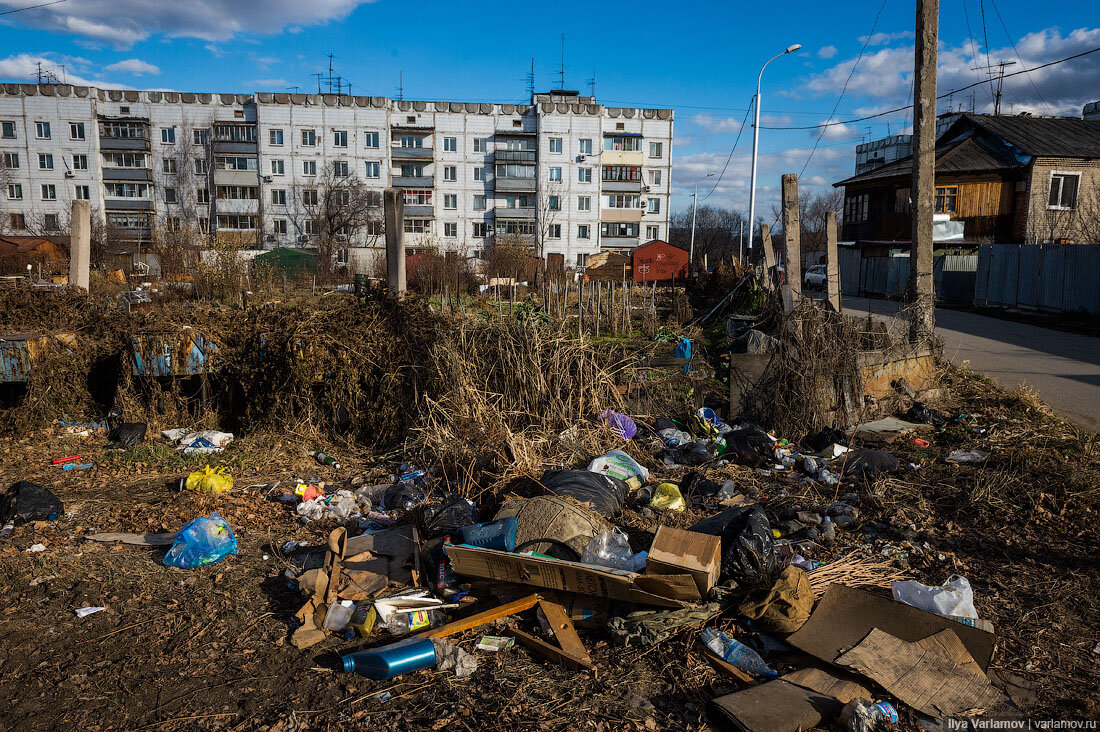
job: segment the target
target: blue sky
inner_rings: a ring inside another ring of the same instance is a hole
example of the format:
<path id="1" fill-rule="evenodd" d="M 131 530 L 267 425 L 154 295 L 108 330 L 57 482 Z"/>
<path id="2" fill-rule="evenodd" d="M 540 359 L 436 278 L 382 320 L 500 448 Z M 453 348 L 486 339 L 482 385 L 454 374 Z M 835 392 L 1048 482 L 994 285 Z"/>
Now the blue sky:
<path id="1" fill-rule="evenodd" d="M 0 18 L 0 81 L 33 80 L 38 60 L 71 83 L 222 92 L 316 90 L 315 72 L 327 71 L 327 53 L 334 53 L 337 72 L 352 83 L 352 93 L 393 96 L 402 74 L 405 98 L 522 102 L 532 57 L 537 89 L 557 86 L 561 57 L 561 33 L 565 33 L 565 79 L 567 88 L 586 90 L 594 74 L 597 100 L 605 104 L 671 107 L 676 111 L 673 209 L 687 207 L 694 183 L 722 170 L 751 98 L 760 64 L 791 43 L 802 43 L 803 50 L 772 62 L 764 76 L 763 125 L 790 127 L 848 120 L 909 103 L 914 4 L 900 0 L 855 2 L 707 3 L 630 2 L 479 3 L 334 0 L 70 0 Z M 997 61 L 1017 61 L 1011 72 L 1100 46 L 1100 18 L 1092 2 L 1046 4 L 1016 0 L 941 0 L 940 91 L 958 88 L 981 78 L 971 67 Z M 822 188 L 852 172 L 855 143 L 909 130 L 909 114 L 900 113 L 869 121 L 833 126 L 817 141 L 820 131 L 762 129 L 758 209 L 769 218 L 782 172 L 802 172 L 803 186 Z M 1081 105 L 1100 97 L 1099 54 L 1004 81 L 1003 111 L 1080 115 Z M 752 130 L 748 126 L 717 188 L 712 177 L 700 185 L 700 201 L 746 210 Z M 988 83 L 973 90 L 976 111 L 991 110 L 991 90 Z M 863 44 L 864 54 L 834 115 L 833 110 Z M 36 4 L 44 0 L 0 0 L 0 11 Z M 972 91 L 951 100 L 969 110 Z"/>

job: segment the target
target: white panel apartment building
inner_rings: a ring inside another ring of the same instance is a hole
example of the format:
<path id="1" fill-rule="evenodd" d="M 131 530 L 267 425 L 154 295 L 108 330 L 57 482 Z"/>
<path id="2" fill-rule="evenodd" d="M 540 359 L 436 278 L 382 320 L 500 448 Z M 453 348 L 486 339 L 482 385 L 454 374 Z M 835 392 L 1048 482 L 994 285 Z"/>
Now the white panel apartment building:
<path id="1" fill-rule="evenodd" d="M 429 243 L 478 258 L 495 235 L 515 235 L 574 266 L 600 250 L 625 250 L 668 235 L 673 111 L 605 107 L 572 91 L 535 94 L 529 105 L 412 101 L 375 97 L 257 93 L 251 95 L 109 90 L 63 85 L 7 84 L 0 86 L 0 232 L 23 234 L 66 229 L 71 199 L 88 198 L 100 219 L 132 241 L 147 241 L 156 225 L 191 221 L 208 233 L 243 235 L 262 242 L 265 248 L 312 245 L 317 237 L 308 211 L 325 179 L 335 175 L 358 178 L 377 202 L 388 185 L 405 190 L 405 243 L 412 248 Z M 382 247 L 380 224 L 352 234 L 342 255 L 362 262 Z"/>

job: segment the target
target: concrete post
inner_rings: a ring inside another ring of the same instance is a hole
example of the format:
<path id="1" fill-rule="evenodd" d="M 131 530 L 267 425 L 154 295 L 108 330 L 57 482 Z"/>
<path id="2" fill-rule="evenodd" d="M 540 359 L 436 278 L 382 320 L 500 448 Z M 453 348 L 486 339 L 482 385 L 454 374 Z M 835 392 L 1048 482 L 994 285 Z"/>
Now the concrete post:
<path id="1" fill-rule="evenodd" d="M 73 200 L 71 210 L 70 233 L 70 251 L 69 284 L 87 291 L 89 290 L 90 250 L 90 202 L 82 200 Z"/>
<path id="2" fill-rule="evenodd" d="M 914 63 L 914 144 L 911 192 L 912 202 L 912 223 L 909 291 L 910 309 L 910 342 L 919 342 L 932 335 L 934 330 L 933 231 L 937 79 L 938 0 L 916 0 L 916 33 Z"/>
<path id="3" fill-rule="evenodd" d="M 764 251 L 765 275 L 764 280 L 764 284 L 767 289 L 772 289 L 774 282 L 774 274 L 773 270 L 776 265 L 776 260 L 769 226 L 765 224 L 761 224 L 760 230 L 762 243 Z"/>
<path id="4" fill-rule="evenodd" d="M 389 188 L 384 191 L 384 218 L 387 264 L 387 284 L 391 295 L 400 298 L 406 294 L 406 267 L 403 222 L 403 193 L 401 189 Z"/>
<path id="5" fill-rule="evenodd" d="M 825 227 L 826 231 L 826 286 L 827 300 L 834 312 L 840 312 L 841 306 L 841 296 L 838 251 L 838 241 L 837 216 L 835 211 L 828 211 L 826 215 Z"/>
<path id="6" fill-rule="evenodd" d="M 787 282 L 791 295 L 792 302 L 796 304 L 801 297 L 802 273 L 802 256 L 800 242 L 800 231 L 798 185 L 798 174 L 783 174 L 782 179 L 782 215 L 784 232 L 786 259 L 786 272 Z"/>

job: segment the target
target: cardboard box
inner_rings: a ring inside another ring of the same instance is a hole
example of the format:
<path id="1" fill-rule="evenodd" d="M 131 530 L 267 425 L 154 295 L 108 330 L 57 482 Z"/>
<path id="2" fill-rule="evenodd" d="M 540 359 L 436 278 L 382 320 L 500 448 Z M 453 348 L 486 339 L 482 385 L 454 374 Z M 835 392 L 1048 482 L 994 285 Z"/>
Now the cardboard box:
<path id="1" fill-rule="evenodd" d="M 720 537 L 664 526 L 659 526 L 649 551 L 645 571 L 646 575 L 675 575 L 688 574 L 694 579 L 697 590 L 694 596 L 679 599 L 696 600 L 704 598 L 719 581 L 721 546 Z"/>
<path id="2" fill-rule="evenodd" d="M 685 603 L 679 599 L 696 591 L 694 579 L 688 574 L 652 576 L 592 566 L 570 561 L 517 554 L 462 545 L 446 545 L 445 550 L 455 572 L 459 575 L 572 592 L 640 604 L 674 608 L 684 607 Z"/>

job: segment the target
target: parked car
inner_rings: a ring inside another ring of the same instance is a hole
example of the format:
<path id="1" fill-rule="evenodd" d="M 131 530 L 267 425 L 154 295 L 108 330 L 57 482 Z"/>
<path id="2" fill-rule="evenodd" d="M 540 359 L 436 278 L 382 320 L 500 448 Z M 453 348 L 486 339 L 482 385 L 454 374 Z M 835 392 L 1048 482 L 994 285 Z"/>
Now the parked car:
<path id="1" fill-rule="evenodd" d="M 806 269 L 804 276 L 804 285 L 806 288 L 815 287 L 824 288 L 827 278 L 825 265 L 815 265 Z"/>

